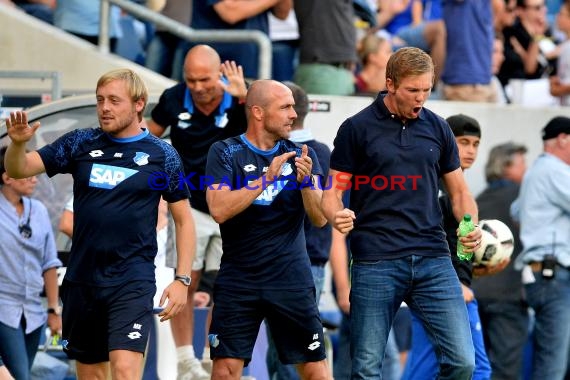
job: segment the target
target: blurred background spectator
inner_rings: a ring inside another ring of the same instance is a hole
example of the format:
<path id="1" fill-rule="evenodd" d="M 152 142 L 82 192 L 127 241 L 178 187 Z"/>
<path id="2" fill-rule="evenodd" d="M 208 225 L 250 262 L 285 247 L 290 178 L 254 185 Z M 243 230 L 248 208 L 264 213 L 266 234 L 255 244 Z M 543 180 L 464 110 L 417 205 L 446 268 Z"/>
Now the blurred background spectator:
<path id="1" fill-rule="evenodd" d="M 174 80 L 178 81 L 182 81 L 182 71 L 183 63 L 187 48 L 187 41 L 159 27 L 157 27 L 149 43 L 146 53 L 146 58 L 145 63 L 146 67 Z M 155 9 L 163 15 L 189 27 L 191 21 L 192 5 L 192 0 L 166 0 L 161 9 Z"/>
<path id="2" fill-rule="evenodd" d="M 296 0 L 294 5 L 300 32 L 300 61 L 294 76 L 294 82 L 311 94 L 350 95 L 354 94 L 354 78 L 353 73 L 357 61 L 356 52 L 356 34 L 354 10 L 352 2 L 344 0 Z"/>

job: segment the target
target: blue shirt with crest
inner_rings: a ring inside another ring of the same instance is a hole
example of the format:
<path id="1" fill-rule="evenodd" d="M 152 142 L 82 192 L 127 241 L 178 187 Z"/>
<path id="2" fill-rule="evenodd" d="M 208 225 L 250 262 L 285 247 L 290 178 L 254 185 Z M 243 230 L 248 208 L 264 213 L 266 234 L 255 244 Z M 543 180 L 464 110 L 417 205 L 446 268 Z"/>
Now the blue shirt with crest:
<path id="1" fill-rule="evenodd" d="M 139 135 L 128 138 L 114 138 L 98 129 L 79 129 L 68 133 L 38 151 L 45 166 L 46 172 L 50 177 L 60 173 L 71 173 L 74 179 L 74 239 L 65 279 L 72 282 L 98 286 L 115 286 L 134 280 L 154 280 L 154 258 L 157 252 L 156 231 L 158 207 L 161 196 L 170 203 L 189 198 L 188 190 L 184 181 L 179 180 L 183 167 L 176 150 L 165 142 L 143 130 Z"/>
<path id="2" fill-rule="evenodd" d="M 215 285 L 255 289 L 300 289 L 314 286 L 309 259 L 307 255 L 303 224 L 305 213 L 300 187 L 309 184 L 309 181 L 298 184 L 296 180 L 296 169 L 293 157 L 284 164 L 282 174 L 274 184 L 270 184 L 253 202 L 248 208 L 220 225 L 224 253 Z M 228 186 L 233 190 L 241 189 L 259 177 L 264 176 L 274 157 L 293 151 L 300 157 L 301 149 L 299 145 L 288 140 L 280 140 L 271 150 L 261 150 L 252 145 L 243 135 L 215 143 L 209 151 L 205 175 L 212 179 L 211 188 L 215 190 L 220 186 Z M 309 147 L 309 154 L 313 162 L 312 174 L 323 175 L 314 150 Z"/>

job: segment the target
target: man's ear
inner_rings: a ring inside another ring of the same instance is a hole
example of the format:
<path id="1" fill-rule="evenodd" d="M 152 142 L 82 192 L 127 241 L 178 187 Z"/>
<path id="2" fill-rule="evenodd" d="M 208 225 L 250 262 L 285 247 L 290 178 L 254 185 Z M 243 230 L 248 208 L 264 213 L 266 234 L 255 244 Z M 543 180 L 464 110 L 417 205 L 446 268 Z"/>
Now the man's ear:
<path id="1" fill-rule="evenodd" d="M 9 182 L 10 182 L 11 178 L 11 177 L 8 176 L 6 172 L 3 172 L 1 176 L 2 182 L 1 180 L 1 184 L 5 184 Z"/>
<path id="2" fill-rule="evenodd" d="M 142 99 L 138 99 L 135 103 L 135 109 L 137 113 L 140 113 L 145 108 L 145 104 L 146 100 L 141 98 Z"/>
<path id="3" fill-rule="evenodd" d="M 396 90 L 393 80 L 391 78 L 387 78 L 386 81 L 386 88 L 389 93 L 393 94 L 397 91 Z"/>
<path id="4" fill-rule="evenodd" d="M 264 111 L 262 107 L 258 106 L 252 106 L 250 109 L 251 113 L 256 120 L 260 121 L 263 117 Z"/>

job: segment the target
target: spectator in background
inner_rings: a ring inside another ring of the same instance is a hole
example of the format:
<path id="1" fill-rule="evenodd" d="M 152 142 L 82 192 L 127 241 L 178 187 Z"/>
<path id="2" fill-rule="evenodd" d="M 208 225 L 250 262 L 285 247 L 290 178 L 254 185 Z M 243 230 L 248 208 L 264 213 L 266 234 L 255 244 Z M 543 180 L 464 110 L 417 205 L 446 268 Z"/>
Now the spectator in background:
<path id="1" fill-rule="evenodd" d="M 295 11 L 299 25 L 300 39 L 300 61 L 294 76 L 294 82 L 303 88 L 308 94 L 352 95 L 354 91 L 354 70 L 357 59 L 356 54 L 356 29 L 354 23 L 354 12 L 352 1 L 340 0 L 304 0 L 294 2 Z"/>
<path id="2" fill-rule="evenodd" d="M 311 264 L 311 270 L 316 292 L 316 301 L 318 306 L 324 287 L 325 279 L 325 265 L 328 260 L 332 237 L 332 229 L 328 223 L 321 227 L 313 225 L 309 217 L 305 214 L 304 225 L 304 231 L 306 243 L 306 248 Z M 314 139 L 310 129 L 304 127 L 305 119 L 309 111 L 309 101 L 307 95 L 301 87 L 291 82 L 283 82 L 291 90 L 295 104 L 294 108 L 297 116 L 291 128 L 290 140 L 301 145 L 305 144 L 314 150 L 317 157 L 323 173 L 328 173 L 330 156 L 330 150 L 327 145 Z M 279 360 L 274 341 L 270 337 L 267 359 L 269 378 L 282 380 L 293 379 L 300 379 L 294 365 L 283 365 Z M 323 189 L 326 185 L 326 177 L 319 177 L 319 188 Z"/>
<path id="3" fill-rule="evenodd" d="M 524 247 L 515 262 L 515 269 L 523 271 L 523 282 L 528 304 L 533 308 L 535 317 L 532 346 L 533 352 L 532 380 L 560 380 L 564 378 L 567 366 L 570 341 L 570 191 L 570 118 L 558 116 L 551 119 L 542 130 L 542 136 L 544 152 L 539 156 L 525 174 L 517 200 L 511 206 L 511 215 L 520 225 L 520 237 Z"/>
<path id="4" fill-rule="evenodd" d="M 493 42 L 493 48 L 491 64 L 492 64 L 492 85 L 496 90 L 497 95 L 496 102 L 498 104 L 506 104 L 507 100 L 504 89 L 497 76 L 501 66 L 505 59 L 504 50 L 504 43 L 502 39 L 502 35 L 495 35 Z"/>
<path id="5" fill-rule="evenodd" d="M 94 44 L 98 46 L 101 0 L 91 0 L 87 1 L 81 0 L 57 0 L 54 15 L 54 25 L 65 31 Z M 121 11 L 119 7 L 115 6 L 111 6 L 109 22 L 110 52 L 115 52 L 118 39 L 122 36 L 119 20 Z"/>
<path id="6" fill-rule="evenodd" d="M 182 71 L 183 63 L 187 48 L 187 41 L 159 27 L 158 26 L 147 48 L 145 64 L 146 67 L 174 80 L 179 81 L 183 79 Z M 192 1 L 186 0 L 166 0 L 164 6 L 159 12 L 163 15 L 186 26 L 190 26 L 192 9 Z"/>
<path id="7" fill-rule="evenodd" d="M 218 53 L 209 45 L 197 45 L 188 51 L 184 63 L 184 81 L 164 91 L 152 112 L 147 124 L 150 132 L 160 137 L 169 126 L 172 146 L 180 153 L 184 167 L 184 171 L 192 185 L 190 189 L 192 213 L 196 221 L 197 249 L 191 272 L 192 281 L 187 295 L 188 301 L 182 312 L 170 322 L 177 350 L 178 372 L 178 380 L 209 378 L 196 356 L 193 345 L 194 307 L 192 300 L 201 280 L 202 271 L 218 271 L 222 254 L 222 245 L 219 226 L 210 216 L 202 181 L 204 175 L 208 150 L 214 142 L 243 133 L 246 127 L 245 112 L 243 104 L 247 91 L 242 69 L 233 62 L 221 63 Z M 175 264 L 169 260 L 168 264 Z"/>
<path id="8" fill-rule="evenodd" d="M 503 86 L 507 85 L 511 79 L 537 79 L 549 74 L 555 66 L 555 61 L 559 54 L 559 49 L 555 45 L 552 39 L 552 34 L 546 18 L 546 8 L 543 0 L 517 0 L 517 12 L 518 16 L 513 26 L 506 27 L 503 31 L 505 46 L 505 60 L 500 69 L 498 76 Z"/>
<path id="9" fill-rule="evenodd" d="M 443 3 L 443 15 L 447 31 L 447 53 L 445 66 L 442 76 L 443 85 L 441 91 L 443 99 L 459 101 L 496 102 L 498 90 L 493 84 L 492 61 L 493 41 L 494 35 L 493 31 L 491 2 L 487 0 L 483 1 L 477 0 L 450 0 Z"/>
<path id="10" fill-rule="evenodd" d="M 279 81 L 292 81 L 294 73 L 299 61 L 299 31 L 296 16 L 292 9 L 286 19 L 282 20 L 269 13 L 269 25 L 270 37 L 272 41 L 272 79 Z"/>
<path id="11" fill-rule="evenodd" d="M 52 335 L 61 334 L 62 324 L 59 303 L 59 292 L 56 269 L 62 265 L 57 256 L 57 251 L 50 220 L 47 210 L 40 201 L 30 198 L 37 184 L 36 176 L 19 179 L 12 178 L 6 172 L 4 161 L 6 146 L 0 149 L 0 246 L 0 310 L 0 360 L 17 380 L 26 380 L 30 378 L 30 371 L 41 337 L 45 332 L 46 321 Z M 45 289 L 47 300 L 47 313 L 40 294 Z"/>
<path id="12" fill-rule="evenodd" d="M 553 76 L 550 77 L 550 93 L 554 96 L 559 97 L 560 105 L 565 106 L 570 106 L 570 22 L 570 0 L 565 0 L 558 12 L 556 18 L 557 25 L 559 30 L 564 33 L 567 39 L 560 46 L 560 55 L 557 64 L 557 69 Z"/>
<path id="13" fill-rule="evenodd" d="M 359 41 L 358 51 L 358 55 L 362 65 L 361 69 L 355 77 L 355 93 L 360 94 L 375 95 L 379 92 L 385 90 L 386 76 L 386 67 L 388 60 L 392 53 L 392 44 L 387 38 L 381 37 L 375 34 L 368 34 Z"/>
<path id="14" fill-rule="evenodd" d="M 28 14 L 50 24 L 53 24 L 54 9 L 56 5 L 56 0 L 12 0 L 18 7 L 22 9 Z"/>
<path id="15" fill-rule="evenodd" d="M 197 30 L 208 29 L 241 30 L 257 30 L 269 35 L 269 29 L 268 12 L 273 13 L 278 19 L 286 19 L 292 7 L 292 0 L 204 0 L 192 2 L 192 27 Z M 244 74 L 246 78 L 259 78 L 259 52 L 256 44 L 239 42 L 223 43 L 209 43 L 218 53 L 223 61 L 236 61 L 244 68 Z"/>
<path id="16" fill-rule="evenodd" d="M 377 28 L 382 28 L 395 37 L 392 42 L 398 47 L 407 46 L 412 46 L 417 47 L 429 53 L 434 63 L 435 73 L 435 85 L 439 81 L 441 73 L 444 68 L 446 56 L 446 30 L 444 22 L 440 19 L 436 19 L 424 20 L 424 10 L 422 0 L 378 0 L 378 5 Z"/>
<path id="17" fill-rule="evenodd" d="M 492 0 L 493 23 L 495 35 L 502 38 L 504 29 L 513 25 L 516 19 L 516 0 Z"/>
<path id="18" fill-rule="evenodd" d="M 472 286 L 479 302 L 479 312 L 485 344 L 492 371 L 492 378 L 498 380 L 518 379 L 522 373 L 523 353 L 528 337 L 529 320 L 528 307 L 524 298 L 520 271 L 514 269 L 514 263 L 522 248 L 517 224 L 511 218 L 509 210 L 512 203 L 518 196 L 519 188 L 526 170 L 525 155 L 527 151 L 525 146 L 510 142 L 494 146 L 491 150 L 485 168 L 487 186 L 477 198 L 480 219 L 497 219 L 505 223 L 513 233 L 514 241 L 514 251 L 509 264 L 502 272 L 483 278 L 474 277 Z"/>

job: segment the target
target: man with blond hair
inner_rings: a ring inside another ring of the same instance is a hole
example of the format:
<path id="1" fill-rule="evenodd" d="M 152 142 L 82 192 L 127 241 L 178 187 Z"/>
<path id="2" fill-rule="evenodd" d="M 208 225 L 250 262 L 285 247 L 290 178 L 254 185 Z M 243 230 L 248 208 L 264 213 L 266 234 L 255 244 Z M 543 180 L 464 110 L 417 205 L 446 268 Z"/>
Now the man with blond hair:
<path id="1" fill-rule="evenodd" d="M 187 298 L 187 286 L 194 249 L 194 224 L 190 211 L 187 187 L 180 186 L 181 160 L 173 148 L 141 127 L 142 116 L 148 97 L 146 86 L 137 74 L 127 69 L 117 69 L 104 74 L 97 83 L 96 92 L 99 128 L 74 130 L 38 150 L 27 152 L 26 146 L 40 126 L 38 122 L 29 126 L 27 113 L 20 111 L 12 112 L 7 120 L 7 132 L 11 141 L 5 159 L 7 173 L 14 178 L 25 178 L 45 172 L 50 176 L 60 173 L 71 173 L 74 178 L 74 241 L 62 288 L 63 346 L 68 357 L 77 361 L 78 379 L 104 379 L 109 369 L 113 379 L 140 379 L 144 353 L 153 319 L 153 297 L 156 289 L 153 260 L 157 253 L 156 229 L 159 203 L 162 196 L 168 203 L 176 225 L 178 255 L 177 278 L 163 291 L 160 304 L 165 308 L 159 315 L 162 321 L 170 319 L 183 308 Z M 162 173 L 167 180 L 159 186 L 152 186 L 156 173 Z"/>

